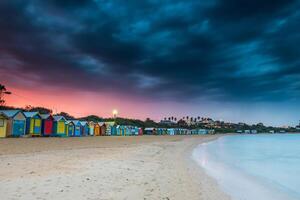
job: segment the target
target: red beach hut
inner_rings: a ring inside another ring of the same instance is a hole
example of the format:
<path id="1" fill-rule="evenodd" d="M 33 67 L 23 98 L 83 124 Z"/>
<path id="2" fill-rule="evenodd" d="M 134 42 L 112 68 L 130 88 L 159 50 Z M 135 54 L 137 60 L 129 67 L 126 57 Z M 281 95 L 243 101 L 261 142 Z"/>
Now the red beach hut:
<path id="1" fill-rule="evenodd" d="M 42 120 L 42 135 L 45 136 L 49 136 L 53 133 L 53 129 L 54 119 L 52 115 L 50 114 L 41 114 Z"/>

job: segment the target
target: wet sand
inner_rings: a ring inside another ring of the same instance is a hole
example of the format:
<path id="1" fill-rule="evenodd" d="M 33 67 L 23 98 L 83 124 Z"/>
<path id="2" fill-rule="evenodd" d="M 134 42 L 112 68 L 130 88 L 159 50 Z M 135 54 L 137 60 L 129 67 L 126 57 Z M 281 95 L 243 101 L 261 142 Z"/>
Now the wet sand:
<path id="1" fill-rule="evenodd" d="M 160 199 L 179 200 L 226 200 L 230 198 L 221 191 L 215 181 L 209 177 L 205 173 L 191 158 L 192 150 L 200 143 L 215 139 L 219 136 L 144 136 L 140 137 L 97 137 L 75 138 L 34 138 L 0 139 L 0 189 L 1 199 L 24 199 L 28 200 L 39 199 L 54 199 L 71 200 L 78 199 L 105 200 L 126 199 L 130 200 L 151 199 L 156 200 Z"/>

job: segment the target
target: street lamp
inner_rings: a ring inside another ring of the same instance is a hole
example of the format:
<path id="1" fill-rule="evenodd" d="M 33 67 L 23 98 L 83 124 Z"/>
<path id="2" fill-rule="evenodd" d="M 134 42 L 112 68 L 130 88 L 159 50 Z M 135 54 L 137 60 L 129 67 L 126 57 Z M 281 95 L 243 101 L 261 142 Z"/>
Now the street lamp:
<path id="1" fill-rule="evenodd" d="M 116 118 L 118 114 L 118 110 L 114 109 L 112 113 L 114 118 Z"/>

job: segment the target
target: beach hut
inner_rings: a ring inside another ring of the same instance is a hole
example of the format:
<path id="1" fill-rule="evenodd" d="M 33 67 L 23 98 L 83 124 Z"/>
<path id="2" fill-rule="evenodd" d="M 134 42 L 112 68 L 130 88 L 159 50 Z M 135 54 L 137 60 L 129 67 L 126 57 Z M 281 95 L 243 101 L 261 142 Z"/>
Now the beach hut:
<path id="1" fill-rule="evenodd" d="M 168 130 L 167 128 L 168 134 L 169 135 L 175 135 L 175 129 L 171 128 L 169 128 Z"/>
<path id="2" fill-rule="evenodd" d="M 54 126 L 53 130 L 54 134 L 53 134 L 54 136 L 65 137 L 67 136 L 66 123 L 67 119 L 66 121 L 65 117 L 61 116 L 54 116 L 53 115 L 54 121 L 53 127 Z"/>
<path id="3" fill-rule="evenodd" d="M 25 134 L 26 122 L 26 118 L 22 111 L 18 110 L 0 110 L 0 114 L 1 113 L 8 118 L 7 120 L 6 135 L 7 137 L 11 136 L 15 137 L 24 136 Z M 1 126 L 3 123 L 1 122 L 0 121 L 0 126 L 3 130 L 5 126 Z"/>
<path id="4" fill-rule="evenodd" d="M 87 136 L 89 133 L 89 126 L 87 121 L 80 121 L 81 125 L 82 133 L 83 136 Z"/>
<path id="5" fill-rule="evenodd" d="M 26 118 L 26 134 L 33 136 L 41 136 L 42 119 L 39 113 L 37 112 L 24 112 L 24 114 Z"/>
<path id="6" fill-rule="evenodd" d="M 94 136 L 94 132 L 95 124 L 93 121 L 89 121 L 91 122 L 88 122 L 89 126 L 89 134 L 90 136 Z"/>
<path id="7" fill-rule="evenodd" d="M 53 133 L 54 119 L 52 115 L 50 114 L 41 114 L 42 122 L 42 135 L 45 136 L 51 136 Z"/>
<path id="8" fill-rule="evenodd" d="M 67 136 L 72 137 L 76 136 L 75 135 L 75 126 L 74 122 L 70 120 L 71 121 L 66 121 L 66 132 Z"/>
<path id="9" fill-rule="evenodd" d="M 73 122 L 75 130 L 74 131 L 74 135 L 75 137 L 79 137 L 83 135 L 82 131 L 83 131 L 81 123 L 79 120 L 75 120 L 71 121 Z"/>
<path id="10" fill-rule="evenodd" d="M 139 136 L 142 136 L 143 134 L 143 129 L 141 128 L 139 128 L 138 133 Z"/>
<path id="11" fill-rule="evenodd" d="M 96 136 L 100 136 L 101 135 L 100 132 L 100 128 L 101 128 L 99 123 L 95 123 L 94 128 L 94 135 Z"/>
<path id="12" fill-rule="evenodd" d="M 106 134 L 106 126 L 104 122 L 99 122 L 100 128 L 100 134 L 101 136 L 105 136 Z"/>
<path id="13" fill-rule="evenodd" d="M 106 130 L 106 135 L 109 135 L 107 136 L 112 135 L 117 135 L 117 130 L 115 124 L 116 123 L 112 121 L 110 122 L 105 122 Z"/>
<path id="14" fill-rule="evenodd" d="M 7 130 L 8 118 L 9 120 L 8 115 L 7 117 L 4 113 L 0 113 L 0 137 L 3 138 L 7 137 Z"/>

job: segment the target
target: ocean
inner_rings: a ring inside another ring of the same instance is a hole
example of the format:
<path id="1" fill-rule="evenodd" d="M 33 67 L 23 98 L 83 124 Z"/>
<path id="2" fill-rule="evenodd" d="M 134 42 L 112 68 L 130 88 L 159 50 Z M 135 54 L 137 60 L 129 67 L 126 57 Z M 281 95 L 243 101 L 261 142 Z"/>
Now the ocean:
<path id="1" fill-rule="evenodd" d="M 221 188 L 235 200 L 300 200 L 300 134 L 281 134 L 275 135 L 261 134 L 259 135 L 237 135 L 225 136 L 211 142 L 199 145 L 193 152 L 193 158 L 209 175 L 215 179 Z"/>

